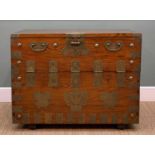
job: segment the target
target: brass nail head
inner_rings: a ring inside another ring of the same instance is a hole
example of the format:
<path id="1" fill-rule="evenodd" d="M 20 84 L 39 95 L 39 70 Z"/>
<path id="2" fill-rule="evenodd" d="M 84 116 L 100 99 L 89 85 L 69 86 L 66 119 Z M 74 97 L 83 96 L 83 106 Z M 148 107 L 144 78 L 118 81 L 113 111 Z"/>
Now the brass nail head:
<path id="1" fill-rule="evenodd" d="M 17 79 L 20 80 L 23 78 L 20 76 L 18 76 Z"/>
<path id="2" fill-rule="evenodd" d="M 19 119 L 23 117 L 22 116 L 21 114 L 17 114 L 17 118 Z"/>
<path id="3" fill-rule="evenodd" d="M 134 62 L 134 60 L 130 60 L 130 64 L 133 64 Z"/>
<path id="4" fill-rule="evenodd" d="M 130 81 L 132 78 L 133 80 L 133 76 L 129 76 Z"/>
<path id="5" fill-rule="evenodd" d="M 56 43 L 53 43 L 53 46 L 56 47 L 58 46 L 58 43 L 54 42 Z"/>
<path id="6" fill-rule="evenodd" d="M 21 60 L 19 60 L 18 59 L 17 64 L 21 64 Z"/>
<path id="7" fill-rule="evenodd" d="M 131 113 L 130 116 L 133 117 L 135 116 L 134 113 Z"/>
<path id="8" fill-rule="evenodd" d="M 94 47 L 95 45 L 95 47 L 99 47 L 99 43 L 95 43 Z"/>
<path id="9" fill-rule="evenodd" d="M 130 47 L 134 47 L 134 43 L 130 43 L 129 45 Z"/>
<path id="10" fill-rule="evenodd" d="M 22 45 L 21 41 L 20 43 L 19 41 L 17 44 L 18 47 L 21 47 Z"/>

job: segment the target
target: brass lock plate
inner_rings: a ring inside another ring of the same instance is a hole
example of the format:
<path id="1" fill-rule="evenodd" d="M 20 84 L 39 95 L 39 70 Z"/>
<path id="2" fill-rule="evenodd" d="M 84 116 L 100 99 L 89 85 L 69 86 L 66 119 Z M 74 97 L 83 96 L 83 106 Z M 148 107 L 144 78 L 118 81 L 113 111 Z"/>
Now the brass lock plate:
<path id="1" fill-rule="evenodd" d="M 85 45 L 84 38 L 84 36 L 80 34 L 68 34 L 66 37 L 66 43 L 64 49 L 62 50 L 62 54 L 65 56 L 80 56 L 87 55 L 89 52 Z"/>

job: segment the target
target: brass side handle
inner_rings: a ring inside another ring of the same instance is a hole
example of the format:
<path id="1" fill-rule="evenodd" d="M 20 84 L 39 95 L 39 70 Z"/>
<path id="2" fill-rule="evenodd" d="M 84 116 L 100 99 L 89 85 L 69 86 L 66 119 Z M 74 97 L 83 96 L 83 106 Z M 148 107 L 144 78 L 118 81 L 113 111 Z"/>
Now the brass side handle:
<path id="1" fill-rule="evenodd" d="M 30 44 L 30 49 L 31 47 L 32 51 L 39 52 L 45 51 L 48 46 L 48 43 L 44 42 L 35 42 Z"/>
<path id="2" fill-rule="evenodd" d="M 81 42 L 79 41 L 71 41 L 70 44 L 74 46 L 77 46 L 81 44 Z"/>
<path id="3" fill-rule="evenodd" d="M 112 52 L 119 51 L 122 47 L 123 44 L 119 42 L 105 42 L 104 45 L 107 50 Z"/>

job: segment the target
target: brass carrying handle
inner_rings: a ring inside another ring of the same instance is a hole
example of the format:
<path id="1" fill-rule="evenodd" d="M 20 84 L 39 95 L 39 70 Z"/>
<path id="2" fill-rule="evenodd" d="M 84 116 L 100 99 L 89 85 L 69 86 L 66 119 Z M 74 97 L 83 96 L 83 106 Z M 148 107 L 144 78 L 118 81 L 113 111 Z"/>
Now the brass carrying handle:
<path id="1" fill-rule="evenodd" d="M 37 52 L 41 52 L 45 50 L 46 50 L 47 46 L 48 48 L 48 43 L 44 42 L 34 42 L 36 43 L 32 43 L 31 42 L 30 47 L 32 50 L 33 51 Z"/>
<path id="2" fill-rule="evenodd" d="M 70 44 L 74 46 L 77 46 L 81 44 L 81 42 L 79 41 L 71 41 Z"/>
<path id="3" fill-rule="evenodd" d="M 122 47 L 122 43 L 118 42 L 105 42 L 105 44 L 104 45 L 107 50 L 112 52 L 119 51 Z"/>

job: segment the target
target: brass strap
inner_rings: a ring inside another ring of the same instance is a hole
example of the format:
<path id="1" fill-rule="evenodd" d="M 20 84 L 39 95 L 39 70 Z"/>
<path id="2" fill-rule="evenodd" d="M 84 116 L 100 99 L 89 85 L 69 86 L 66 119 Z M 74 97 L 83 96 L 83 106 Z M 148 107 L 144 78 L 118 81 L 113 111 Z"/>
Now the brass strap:
<path id="1" fill-rule="evenodd" d="M 140 58 L 141 56 L 141 52 L 132 51 L 130 54 L 130 57 L 133 59 Z"/>
<path id="2" fill-rule="evenodd" d="M 102 85 L 103 83 L 103 73 L 101 73 L 95 72 L 94 74 L 94 78 L 93 83 L 94 87 L 100 87 L 104 85 Z"/>
<path id="3" fill-rule="evenodd" d="M 53 60 L 49 61 L 49 72 L 51 73 L 55 72 L 54 73 L 58 72 L 58 68 L 57 61 Z"/>
<path id="4" fill-rule="evenodd" d="M 118 115 L 114 114 L 113 113 L 111 123 L 113 124 L 117 124 L 118 123 L 117 120 L 117 116 Z"/>
<path id="5" fill-rule="evenodd" d="M 35 84 L 35 73 L 27 73 L 26 76 L 26 83 L 27 87 L 33 87 Z"/>
<path id="6" fill-rule="evenodd" d="M 14 59 L 21 59 L 22 57 L 22 53 L 19 51 L 13 51 L 15 52 L 11 52 L 11 58 Z"/>
<path id="7" fill-rule="evenodd" d="M 71 73 L 71 86 L 72 88 L 76 88 L 80 87 L 80 73 L 78 72 L 75 72 Z"/>
<path id="8" fill-rule="evenodd" d="M 90 114 L 89 117 L 89 123 L 94 124 L 96 123 L 96 114 Z"/>
<path id="9" fill-rule="evenodd" d="M 59 82 L 58 79 L 58 66 L 57 61 L 53 60 L 52 60 L 50 61 L 49 62 L 49 84 L 48 82 L 49 87 L 58 87 Z"/>
<path id="10" fill-rule="evenodd" d="M 13 103 L 14 102 L 18 101 L 17 102 L 22 100 L 22 96 L 20 95 L 14 95 L 13 93 L 12 98 Z"/>
<path id="11" fill-rule="evenodd" d="M 52 122 L 52 114 L 50 113 L 45 113 L 44 118 L 44 122 L 47 124 L 51 124 Z"/>
<path id="12" fill-rule="evenodd" d="M 42 122 L 41 114 L 37 113 L 34 113 L 34 124 L 41 124 Z"/>
<path id="13" fill-rule="evenodd" d="M 59 124 L 62 123 L 63 123 L 63 113 L 56 113 L 55 116 L 55 123 Z"/>
<path id="14" fill-rule="evenodd" d="M 125 60 L 119 60 L 116 62 L 116 66 L 117 78 L 117 83 L 118 87 L 124 87 L 125 85 L 125 73 L 126 71 Z"/>
<path id="15" fill-rule="evenodd" d="M 117 75 L 117 86 L 120 87 L 118 88 L 125 87 L 125 73 L 124 72 L 121 72 L 117 73 L 116 77 Z"/>
<path id="16" fill-rule="evenodd" d="M 139 101 L 139 97 L 140 99 L 139 94 L 134 94 L 129 96 L 128 96 L 130 100 L 132 100 Z"/>
<path id="17" fill-rule="evenodd" d="M 100 119 L 100 123 L 104 124 L 108 123 L 108 118 L 106 114 L 101 114 Z"/>

